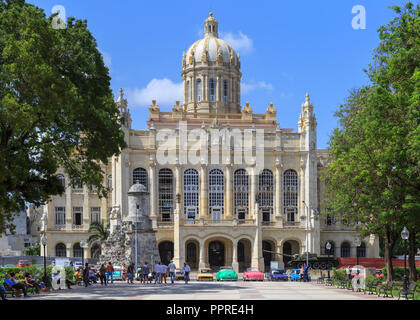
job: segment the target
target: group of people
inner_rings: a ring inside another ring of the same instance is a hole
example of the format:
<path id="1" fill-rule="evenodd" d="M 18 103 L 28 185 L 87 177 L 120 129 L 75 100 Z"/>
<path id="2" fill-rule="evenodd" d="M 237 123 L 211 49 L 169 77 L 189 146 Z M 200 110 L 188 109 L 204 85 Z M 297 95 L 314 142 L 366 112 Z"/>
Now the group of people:
<path id="1" fill-rule="evenodd" d="M 4 286 L 0 286 L 0 296 L 2 300 L 6 300 L 6 291 L 15 291 L 19 296 L 21 291 L 24 295 L 25 298 L 29 295 L 27 293 L 29 288 L 34 288 L 35 293 L 39 293 L 43 287 L 45 287 L 44 283 L 39 280 L 35 280 L 31 274 L 27 272 L 24 276 L 24 284 L 17 281 L 15 272 L 10 272 L 10 274 L 6 274 L 4 281 Z"/>

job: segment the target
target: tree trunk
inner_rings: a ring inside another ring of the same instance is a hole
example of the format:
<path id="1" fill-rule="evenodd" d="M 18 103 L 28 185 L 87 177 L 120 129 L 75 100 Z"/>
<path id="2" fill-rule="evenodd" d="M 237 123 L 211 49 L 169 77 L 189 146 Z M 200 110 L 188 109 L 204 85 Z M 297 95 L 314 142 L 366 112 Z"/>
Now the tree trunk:
<path id="1" fill-rule="evenodd" d="M 394 241 L 392 238 L 391 233 L 389 229 L 389 227 L 385 227 L 386 231 L 384 236 L 385 248 L 384 256 L 386 265 L 387 275 L 387 281 L 392 281 L 394 278 L 394 274 L 392 262 L 392 250 L 394 245 Z"/>
<path id="2" fill-rule="evenodd" d="M 413 227 L 410 231 L 408 242 L 409 242 L 408 255 L 409 276 L 409 281 L 412 282 L 416 282 L 417 278 L 417 273 L 415 264 L 416 244 L 416 232 Z M 407 250 L 407 248 L 404 249 Z"/>

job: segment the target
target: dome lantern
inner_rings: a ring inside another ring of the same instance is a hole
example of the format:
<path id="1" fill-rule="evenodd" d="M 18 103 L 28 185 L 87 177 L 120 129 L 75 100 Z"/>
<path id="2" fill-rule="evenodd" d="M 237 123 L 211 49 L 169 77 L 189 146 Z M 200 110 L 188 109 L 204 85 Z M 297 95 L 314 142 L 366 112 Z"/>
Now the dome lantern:
<path id="1" fill-rule="evenodd" d="M 205 36 L 212 36 L 218 38 L 218 21 L 213 17 L 213 13 L 211 11 L 209 14 L 209 17 L 205 20 L 204 25 L 205 26 L 204 31 Z"/>

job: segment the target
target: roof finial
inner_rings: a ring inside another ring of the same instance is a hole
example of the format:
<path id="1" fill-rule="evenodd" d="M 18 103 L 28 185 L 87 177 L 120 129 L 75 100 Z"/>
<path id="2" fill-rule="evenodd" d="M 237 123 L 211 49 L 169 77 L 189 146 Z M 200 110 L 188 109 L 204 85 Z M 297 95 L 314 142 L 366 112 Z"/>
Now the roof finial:
<path id="1" fill-rule="evenodd" d="M 307 92 L 305 96 L 305 102 L 309 102 L 310 100 L 309 93 Z"/>
<path id="2" fill-rule="evenodd" d="M 213 17 L 213 13 L 211 11 L 209 14 L 210 17 Z"/>
<path id="3" fill-rule="evenodd" d="M 119 91 L 119 99 L 121 102 L 124 96 L 124 93 L 122 88 L 120 88 Z"/>

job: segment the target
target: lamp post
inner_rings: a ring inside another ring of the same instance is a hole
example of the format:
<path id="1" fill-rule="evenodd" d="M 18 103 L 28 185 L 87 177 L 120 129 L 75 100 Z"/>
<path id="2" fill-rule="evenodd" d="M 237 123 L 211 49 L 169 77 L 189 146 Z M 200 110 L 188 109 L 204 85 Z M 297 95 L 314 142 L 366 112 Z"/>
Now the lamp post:
<path id="1" fill-rule="evenodd" d="M 357 260 L 356 265 L 359 265 L 359 248 L 361 244 L 361 239 L 358 237 L 357 236 L 354 240 L 354 243 L 356 247 L 356 256 Z"/>
<path id="2" fill-rule="evenodd" d="M 306 266 L 309 267 L 309 256 L 308 258 L 309 242 L 308 232 L 309 226 L 309 209 L 305 202 L 306 201 L 302 201 L 306 208 L 306 213 L 307 211 L 306 218 Z"/>
<path id="3" fill-rule="evenodd" d="M 41 240 L 41 242 L 43 246 L 44 268 L 44 272 L 43 281 L 46 287 L 48 286 L 47 272 L 46 267 L 46 252 L 47 238 L 45 234 L 44 234 Z"/>
<path id="4" fill-rule="evenodd" d="M 82 265 L 84 269 L 84 248 L 86 244 L 84 240 L 81 240 L 80 242 L 80 246 L 82 250 Z"/>
<path id="5" fill-rule="evenodd" d="M 332 247 L 330 242 L 327 242 L 326 247 L 328 254 L 328 258 L 329 258 L 331 247 Z M 330 267 L 328 264 L 328 279 L 330 279 Z"/>
<path id="6" fill-rule="evenodd" d="M 409 237 L 409 232 L 405 226 L 401 233 L 401 238 L 403 239 L 404 243 L 404 273 L 403 290 L 406 295 L 408 287 L 407 284 L 406 265 L 406 243 Z M 406 297 L 407 299 L 407 294 Z"/>

